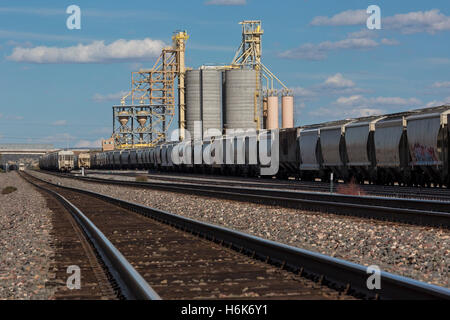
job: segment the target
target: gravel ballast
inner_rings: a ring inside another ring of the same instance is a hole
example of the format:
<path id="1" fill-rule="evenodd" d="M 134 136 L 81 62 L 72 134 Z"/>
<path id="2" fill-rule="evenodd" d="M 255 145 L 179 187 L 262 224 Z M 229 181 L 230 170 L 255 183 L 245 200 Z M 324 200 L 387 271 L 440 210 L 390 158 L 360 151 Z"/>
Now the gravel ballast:
<path id="1" fill-rule="evenodd" d="M 450 230 L 371 220 L 325 213 L 320 213 L 211 198 L 145 189 L 139 190 L 134 188 L 90 183 L 38 173 L 33 173 L 54 183 L 86 189 L 121 199 L 135 202 L 188 217 L 238 230 L 261 237 L 332 256 L 367 266 L 376 265 L 385 271 L 445 287 L 450 287 L 449 279 L 450 257 Z"/>
<path id="2" fill-rule="evenodd" d="M 19 177 L 15 171 L 7 173 L 0 173 L 0 188 L 3 189 L 8 186 L 17 188 L 17 190 L 8 194 L 0 194 L 0 220 L 1 224 L 0 233 L 0 299 L 47 299 L 51 297 L 54 290 L 45 286 L 46 282 L 51 278 L 49 270 L 54 251 L 51 246 L 51 212 L 47 207 L 45 199 L 29 184 Z"/>

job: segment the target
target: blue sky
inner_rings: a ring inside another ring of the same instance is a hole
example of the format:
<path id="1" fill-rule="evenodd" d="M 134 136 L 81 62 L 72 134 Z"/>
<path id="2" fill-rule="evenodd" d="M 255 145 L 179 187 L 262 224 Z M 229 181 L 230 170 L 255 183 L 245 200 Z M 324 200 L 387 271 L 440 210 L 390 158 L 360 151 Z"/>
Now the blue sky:
<path id="1" fill-rule="evenodd" d="M 187 46 L 187 66 L 197 67 L 203 64 L 230 63 L 241 40 L 241 29 L 237 22 L 248 19 L 261 19 L 263 24 L 263 62 L 295 92 L 295 123 L 299 125 L 370 114 L 400 111 L 450 102 L 450 4 L 448 0 L 424 1 L 313 1 L 308 0 L 278 1 L 235 0 L 163 1 L 23 1 L 1 1 L 0 7 L 0 143 L 51 143 L 57 146 L 85 147 L 98 145 L 100 139 L 110 137 L 112 130 L 112 105 L 120 103 L 120 94 L 130 89 L 130 71 L 152 66 L 163 43 L 168 44 L 174 30 L 187 30 L 190 36 Z M 67 30 L 65 9 L 73 3 L 81 8 L 81 30 Z M 367 7 L 374 4 L 381 8 L 382 30 L 368 30 L 366 26 Z"/>

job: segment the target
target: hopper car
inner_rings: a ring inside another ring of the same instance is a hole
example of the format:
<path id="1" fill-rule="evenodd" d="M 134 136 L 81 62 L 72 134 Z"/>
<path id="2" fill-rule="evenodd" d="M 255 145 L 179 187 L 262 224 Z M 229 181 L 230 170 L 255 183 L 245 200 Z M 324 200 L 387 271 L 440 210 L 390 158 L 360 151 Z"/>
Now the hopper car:
<path id="1" fill-rule="evenodd" d="M 231 175 L 287 178 L 291 177 L 303 180 L 311 180 L 320 179 L 324 181 L 334 180 L 355 181 L 360 183 L 416 185 L 426 186 L 431 185 L 446 186 L 450 184 L 449 164 L 450 160 L 450 133 L 449 129 L 450 105 L 381 116 L 371 116 L 287 129 L 262 131 L 257 134 L 226 134 L 221 136 L 188 141 L 163 143 L 154 147 L 129 150 L 118 150 L 96 153 L 91 158 L 91 167 L 97 169 L 139 169 L 163 171 L 209 173 Z M 272 165 L 263 159 L 264 154 L 270 155 L 273 161 L 278 161 L 278 170 L 274 172 L 261 170 Z"/>

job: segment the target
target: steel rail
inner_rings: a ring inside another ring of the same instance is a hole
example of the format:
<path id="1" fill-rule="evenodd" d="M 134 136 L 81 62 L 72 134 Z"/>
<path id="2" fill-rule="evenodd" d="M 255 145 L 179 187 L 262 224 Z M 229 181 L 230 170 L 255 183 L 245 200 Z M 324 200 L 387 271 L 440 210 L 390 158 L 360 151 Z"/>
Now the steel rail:
<path id="1" fill-rule="evenodd" d="M 58 200 L 73 216 L 95 248 L 107 267 L 110 273 L 119 286 L 123 295 L 130 300 L 162 300 L 159 296 L 149 285 L 120 252 L 98 228 L 88 219 L 86 215 L 68 200 L 58 193 L 54 191 L 39 185 L 33 182 L 29 179 L 21 175 L 25 180 L 34 186 L 48 193 Z M 35 179 L 42 180 L 35 177 Z"/>
<path id="2" fill-rule="evenodd" d="M 144 175 L 153 180 L 169 181 L 190 183 L 196 181 L 207 182 L 213 184 L 225 184 L 235 186 L 260 186 L 268 188 L 287 188 L 288 190 L 329 192 L 331 184 L 323 182 L 300 181 L 263 179 L 248 178 L 225 176 L 208 176 L 196 174 L 186 174 L 178 173 L 172 174 L 168 173 L 142 172 L 125 172 L 105 170 L 89 170 L 89 173 L 104 175 L 121 175 L 130 177 L 134 177 Z M 399 198 L 441 200 L 448 201 L 450 198 L 450 190 L 446 188 L 436 188 L 416 187 L 357 184 L 361 191 L 370 195 L 391 197 L 394 195 Z M 345 187 L 344 183 L 336 183 L 333 187 L 334 190 L 341 186 Z"/>
<path id="3" fill-rule="evenodd" d="M 255 187 L 260 186 L 265 188 L 278 189 L 286 189 L 296 191 L 307 191 L 330 192 L 330 184 L 322 182 L 315 182 L 280 180 L 264 179 L 251 179 L 249 178 L 240 180 L 239 177 L 232 179 L 226 179 L 214 177 L 203 177 L 193 176 L 191 180 L 189 175 L 179 176 L 167 174 L 163 174 L 145 173 L 141 174 L 137 173 L 123 173 L 124 176 L 134 177 L 144 175 L 153 180 L 169 181 L 185 183 L 191 183 L 194 181 L 198 181 L 202 183 L 208 183 L 217 185 L 224 184 L 232 186 Z M 396 188 L 391 186 L 358 184 L 357 187 L 365 194 L 376 196 L 389 197 L 395 196 L 398 198 L 439 200 L 446 201 L 450 201 L 450 191 L 447 189 L 432 189 L 428 188 L 414 189 L 407 187 L 400 186 Z M 335 193 L 340 194 L 336 190 L 340 187 L 344 187 L 347 185 L 339 182 L 332 186 Z M 93 172 L 93 174 L 116 175 L 122 175 L 119 173 L 112 174 L 108 173 L 99 173 Z"/>
<path id="4" fill-rule="evenodd" d="M 400 222 L 422 225 L 431 225 L 450 229 L 450 201 L 425 200 L 369 196 L 358 196 L 286 190 L 276 190 L 264 188 L 248 188 L 188 183 L 139 182 L 76 176 L 51 172 L 45 172 L 57 176 L 75 179 L 88 182 L 154 189 L 183 193 L 225 198 L 239 201 L 260 203 L 285 207 L 319 211 L 333 212 L 333 213 Z"/>
<path id="5" fill-rule="evenodd" d="M 115 175 L 121 175 L 129 177 L 146 176 L 150 179 L 178 183 L 192 183 L 198 181 L 197 183 L 215 185 L 243 187 L 256 187 L 274 189 L 281 189 L 299 192 L 315 192 L 330 193 L 330 188 L 332 188 L 334 194 L 345 194 L 337 191 L 340 186 L 345 187 L 345 184 L 338 184 L 331 186 L 323 182 L 307 183 L 298 183 L 285 181 L 285 180 L 270 182 L 270 179 L 262 179 L 254 181 L 248 180 L 239 181 L 237 177 L 235 180 L 227 179 L 204 178 L 194 177 L 190 180 L 188 176 L 184 177 L 165 175 L 157 175 L 145 173 L 141 174 L 126 173 L 122 174 L 118 173 L 113 174 L 107 173 L 94 173 L 92 174 Z M 447 190 L 434 189 L 422 190 L 413 190 L 407 189 L 403 190 L 399 189 L 395 190 L 383 186 L 367 185 L 358 185 L 364 195 L 382 197 L 410 199 L 445 201 L 450 202 L 450 192 Z M 376 190 L 377 186 L 380 189 Z"/>
<path id="6" fill-rule="evenodd" d="M 53 184 L 45 181 L 54 186 L 92 196 L 153 219 L 170 225 L 179 229 L 190 232 L 204 238 L 227 246 L 240 252 L 244 252 L 269 263 L 275 264 L 320 280 L 324 284 L 340 289 L 345 289 L 349 293 L 360 294 L 368 298 L 391 299 L 441 299 L 450 300 L 450 289 L 429 284 L 412 279 L 382 271 L 380 273 L 381 289 L 370 290 L 366 284 L 369 276 L 367 267 L 314 252 L 279 243 L 216 225 L 195 220 L 157 209 L 115 198 L 95 192 Z"/>

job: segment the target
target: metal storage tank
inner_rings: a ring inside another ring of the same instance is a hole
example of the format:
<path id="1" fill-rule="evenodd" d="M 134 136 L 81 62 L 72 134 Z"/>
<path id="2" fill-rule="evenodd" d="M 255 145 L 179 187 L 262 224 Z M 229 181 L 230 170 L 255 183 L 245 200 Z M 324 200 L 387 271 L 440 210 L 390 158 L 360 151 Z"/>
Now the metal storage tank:
<path id="1" fill-rule="evenodd" d="M 190 133 L 191 137 L 195 136 L 194 135 L 194 125 L 195 121 L 202 121 L 201 112 L 201 74 L 200 70 L 190 70 L 186 72 L 186 87 L 185 91 L 186 99 L 186 128 Z"/>
<path id="2" fill-rule="evenodd" d="M 278 129 L 279 127 L 278 104 L 278 96 L 268 96 L 267 101 L 267 130 Z"/>
<path id="3" fill-rule="evenodd" d="M 293 96 L 287 95 L 283 96 L 282 97 L 282 128 L 293 128 L 294 126 L 294 100 Z"/>
<path id="4" fill-rule="evenodd" d="M 225 75 L 226 80 L 225 87 L 225 117 L 224 126 L 226 130 L 233 129 L 259 129 L 257 126 L 256 118 L 259 117 L 262 123 L 261 92 L 257 92 L 257 85 L 260 89 L 260 79 L 257 79 L 257 71 L 250 69 L 236 69 L 234 70 L 226 70 Z"/>
<path id="5" fill-rule="evenodd" d="M 222 72 L 214 69 L 203 69 L 201 73 L 201 98 L 202 96 L 201 104 L 203 127 L 203 134 L 205 134 L 208 129 L 216 129 L 222 132 Z"/>

